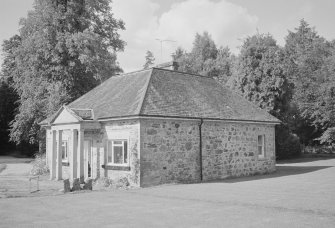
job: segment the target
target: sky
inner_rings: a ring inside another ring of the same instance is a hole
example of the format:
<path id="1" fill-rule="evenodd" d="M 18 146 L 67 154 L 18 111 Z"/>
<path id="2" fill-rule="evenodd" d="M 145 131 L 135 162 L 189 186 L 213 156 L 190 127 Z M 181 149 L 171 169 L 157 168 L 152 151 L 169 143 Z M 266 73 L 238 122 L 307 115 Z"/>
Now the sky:
<path id="1" fill-rule="evenodd" d="M 202 33 L 206 31 L 211 35 L 217 46 L 228 46 L 233 53 L 237 54 L 244 38 L 257 33 L 270 33 L 277 41 L 279 45 L 284 45 L 288 30 L 292 31 L 299 26 L 299 22 L 303 17 L 322 36 L 329 40 L 335 39 L 335 30 L 333 24 L 335 20 L 334 8 L 335 10 L 335 0 L 206 0 L 113 0 L 112 7 L 112 12 L 116 18 L 120 18 L 125 22 L 126 30 L 120 32 L 122 38 L 127 44 L 123 53 L 118 53 L 118 62 L 125 72 L 141 69 L 145 61 L 145 55 L 148 50 L 152 51 L 155 57 L 155 63 L 157 64 L 171 60 L 171 55 L 178 46 L 190 51 L 196 33 Z M 19 27 L 19 19 L 26 16 L 28 11 L 33 8 L 33 0 L 0 0 L 0 42 L 18 33 Z"/>

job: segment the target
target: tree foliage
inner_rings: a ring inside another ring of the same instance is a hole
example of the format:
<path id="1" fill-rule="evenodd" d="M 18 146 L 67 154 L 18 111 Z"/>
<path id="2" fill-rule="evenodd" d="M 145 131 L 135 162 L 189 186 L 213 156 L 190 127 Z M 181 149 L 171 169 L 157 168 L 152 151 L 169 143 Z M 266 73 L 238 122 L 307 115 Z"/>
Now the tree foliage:
<path id="1" fill-rule="evenodd" d="M 299 26 L 294 32 L 290 31 L 286 39 L 286 43 L 285 47 L 288 73 L 292 82 L 294 83 L 294 92 L 293 101 L 298 108 L 301 118 L 305 124 L 301 124 L 304 129 L 308 127 L 312 129 L 311 136 L 306 143 L 312 143 L 317 136 L 321 136 L 321 142 L 330 144 L 334 142 L 330 134 L 335 124 L 334 95 L 335 97 L 335 67 L 334 46 L 323 38 L 318 35 L 315 29 L 311 28 L 305 20 L 301 20 Z M 298 132 L 301 130 L 297 128 Z"/>
<path id="2" fill-rule="evenodd" d="M 13 120 L 17 106 L 16 102 L 18 98 L 17 95 L 13 89 L 9 85 L 7 81 L 7 79 L 3 78 L 2 79 L 0 75 L 0 148 L 1 146 L 0 154 L 1 154 L 14 147 L 13 146 L 9 141 L 9 136 L 10 122 Z"/>
<path id="3" fill-rule="evenodd" d="M 208 76 L 213 77 L 219 80 L 220 82 L 225 83 L 231 75 L 232 61 L 232 56 L 228 47 L 222 48 L 224 47 L 217 48 L 215 43 L 207 32 L 205 32 L 201 35 L 196 33 L 195 39 L 193 43 L 193 47 L 190 53 L 188 53 L 184 50 L 182 48 L 178 48 L 172 55 L 173 60 L 178 62 L 179 67 L 178 70 L 180 71 Z"/>
<path id="4" fill-rule="evenodd" d="M 143 66 L 144 69 L 147 69 L 153 66 L 155 61 L 155 60 L 154 56 L 152 52 L 148 50 L 146 53 L 145 60 L 145 64 Z"/>
<path id="5" fill-rule="evenodd" d="M 35 0 L 33 10 L 29 12 L 27 17 L 20 21 L 20 34 L 10 39 L 20 44 L 8 49 L 4 49 L 5 59 L 3 66 L 5 75 L 13 79 L 12 85 L 19 96 L 19 103 L 18 112 L 11 126 L 11 140 L 16 142 L 29 141 L 35 144 L 42 135 L 38 123 L 59 108 L 63 103 L 67 103 L 78 97 L 109 77 L 121 70 L 116 61 L 116 53 L 123 50 L 125 43 L 120 39 L 118 31 L 124 28 L 124 23 L 120 20 L 115 19 L 111 13 L 110 0 L 94 0 L 90 1 L 76 0 Z"/>
<path id="6" fill-rule="evenodd" d="M 284 114 L 287 110 L 291 96 L 291 90 L 285 73 L 284 62 L 285 56 L 283 51 L 276 43 L 272 36 L 268 34 L 257 34 L 245 39 L 241 48 L 240 54 L 237 58 L 233 74 L 228 84 L 235 90 L 242 94 L 247 99 L 253 102 L 263 109 L 266 109 L 267 111 L 281 119 L 284 119 Z"/>
<path id="7" fill-rule="evenodd" d="M 277 45 L 273 37 L 268 34 L 256 34 L 245 39 L 241 47 L 241 51 L 235 62 L 233 74 L 228 83 L 228 85 L 249 100 L 278 118 L 283 121 L 282 124 L 276 127 L 276 146 L 277 158 L 282 159 L 298 155 L 301 151 L 299 138 L 291 132 L 288 123 L 291 118 L 291 111 L 290 103 L 292 95 L 292 86 L 289 82 L 285 66 L 285 53 L 282 48 Z"/>

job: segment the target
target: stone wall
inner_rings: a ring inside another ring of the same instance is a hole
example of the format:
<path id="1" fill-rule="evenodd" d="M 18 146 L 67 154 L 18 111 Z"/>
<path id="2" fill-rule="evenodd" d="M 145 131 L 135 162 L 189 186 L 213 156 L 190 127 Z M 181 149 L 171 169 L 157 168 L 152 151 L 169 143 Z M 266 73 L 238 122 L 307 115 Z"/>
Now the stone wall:
<path id="1" fill-rule="evenodd" d="M 148 186 L 174 182 L 181 182 L 185 183 L 190 182 L 195 182 L 200 180 L 199 155 L 199 129 L 198 125 L 199 121 L 189 120 L 189 121 L 149 119 L 145 120 L 141 119 L 141 173 L 141 186 Z"/>
<path id="2" fill-rule="evenodd" d="M 228 177 L 234 177 L 268 173 L 275 171 L 275 143 L 274 125 L 237 123 L 205 121 L 202 125 L 202 172 L 204 181 L 224 179 Z M 184 120 L 150 119 L 145 120 L 141 119 L 141 186 L 148 186 L 174 182 L 196 182 L 200 180 L 200 164 L 199 160 L 200 156 L 199 145 L 199 120 Z M 265 158 L 259 159 L 257 151 L 258 151 L 257 144 L 258 135 L 265 135 Z"/>
<path id="3" fill-rule="evenodd" d="M 140 157 L 139 140 L 140 139 L 139 134 L 140 127 L 139 120 L 126 120 L 122 121 L 113 121 L 102 123 L 102 127 L 101 136 L 100 142 L 96 144 L 96 149 L 93 153 L 98 155 L 94 160 L 94 166 L 98 168 L 98 177 L 106 177 L 113 180 L 117 181 L 118 179 L 126 177 L 132 186 L 140 186 L 140 164 L 139 159 Z M 122 139 L 128 139 L 129 162 L 129 166 L 130 170 L 117 170 L 108 168 L 107 159 L 107 145 L 108 139 Z M 102 165 L 105 165 L 103 169 Z"/>
<path id="4" fill-rule="evenodd" d="M 208 180 L 223 179 L 230 176 L 234 177 L 268 173 L 275 171 L 275 130 L 274 125 L 237 123 L 230 123 L 209 121 L 205 121 L 202 126 L 203 150 L 203 180 Z M 265 157 L 261 159 L 258 156 L 258 152 L 257 143 L 258 135 L 265 135 Z"/>
<path id="5" fill-rule="evenodd" d="M 71 170 L 70 172 L 70 166 L 66 165 L 63 165 L 62 168 L 62 178 L 63 180 L 68 179 L 70 179 L 71 176 L 70 175 Z"/>

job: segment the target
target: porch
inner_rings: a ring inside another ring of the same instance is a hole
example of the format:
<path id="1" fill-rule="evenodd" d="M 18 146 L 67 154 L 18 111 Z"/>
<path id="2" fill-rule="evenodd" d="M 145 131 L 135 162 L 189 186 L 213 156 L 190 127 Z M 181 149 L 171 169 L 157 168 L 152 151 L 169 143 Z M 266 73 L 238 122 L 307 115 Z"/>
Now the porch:
<path id="1" fill-rule="evenodd" d="M 51 135 L 50 139 L 49 151 L 47 151 L 48 159 L 46 160 L 50 162 L 49 166 L 50 170 L 50 180 L 63 180 L 63 175 L 64 167 L 68 166 L 69 177 L 65 177 L 72 180 L 75 178 L 85 178 L 92 177 L 92 161 L 93 163 L 92 154 L 92 140 L 84 137 L 85 131 L 89 132 L 94 131 L 100 130 L 100 123 L 84 122 L 76 124 L 59 124 L 51 126 L 50 130 L 47 130 L 47 134 Z"/>

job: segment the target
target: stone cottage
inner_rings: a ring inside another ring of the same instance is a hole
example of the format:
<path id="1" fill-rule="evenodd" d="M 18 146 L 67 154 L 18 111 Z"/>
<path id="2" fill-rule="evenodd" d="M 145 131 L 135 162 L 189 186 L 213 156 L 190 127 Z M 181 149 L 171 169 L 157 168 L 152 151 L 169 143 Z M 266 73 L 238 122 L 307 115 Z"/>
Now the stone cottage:
<path id="1" fill-rule="evenodd" d="M 275 127 L 280 121 L 220 84 L 212 78 L 159 68 L 153 68 L 112 77 L 103 83 L 68 105 L 64 105 L 58 112 L 40 123 L 46 129 L 47 161 L 50 168 L 50 179 L 86 177 L 94 178 L 107 177 L 113 179 L 126 177 L 133 186 L 142 187 L 174 182 L 188 183 L 267 173 L 275 170 Z"/>

